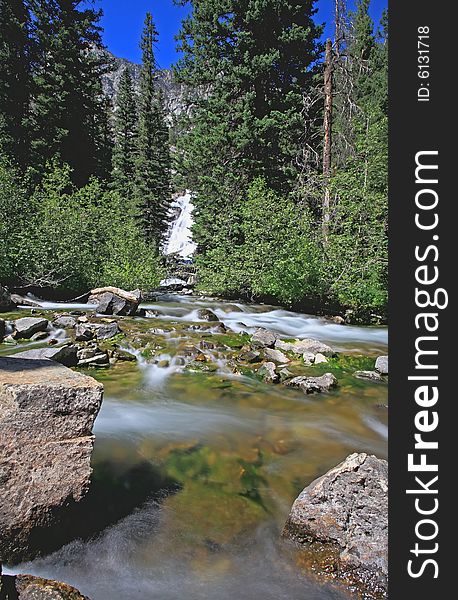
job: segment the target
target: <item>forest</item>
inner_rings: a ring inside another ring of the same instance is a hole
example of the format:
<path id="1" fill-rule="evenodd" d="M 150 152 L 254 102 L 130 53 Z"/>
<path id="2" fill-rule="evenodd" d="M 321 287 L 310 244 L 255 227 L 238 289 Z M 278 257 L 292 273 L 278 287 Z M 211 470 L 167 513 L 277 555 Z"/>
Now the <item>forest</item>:
<path id="1" fill-rule="evenodd" d="M 336 0 L 333 40 L 323 41 L 324 26 L 317 21 L 314 0 L 175 0 L 191 9 L 176 38 L 181 57 L 173 67 L 174 79 L 185 87 L 187 109 L 172 120 L 166 114 L 163 95 L 156 82 L 160 71 L 154 53 L 159 34 L 152 14 L 147 13 L 141 38 L 142 62 L 138 88 L 126 67 L 114 106 L 103 92 L 101 79 L 113 67 L 101 39 L 100 10 L 79 0 L 0 0 L 0 283 L 12 287 L 56 288 L 75 295 L 105 285 L 152 290 L 167 273 L 161 249 L 173 192 L 190 189 L 195 207 L 193 237 L 198 246 L 194 259 L 199 291 L 228 298 L 242 298 L 335 313 L 349 311 L 355 321 L 378 323 L 387 319 L 387 152 L 388 23 L 386 12 L 378 24 L 369 17 L 370 0 L 357 0 L 355 10 L 348 10 L 344 0 Z"/>

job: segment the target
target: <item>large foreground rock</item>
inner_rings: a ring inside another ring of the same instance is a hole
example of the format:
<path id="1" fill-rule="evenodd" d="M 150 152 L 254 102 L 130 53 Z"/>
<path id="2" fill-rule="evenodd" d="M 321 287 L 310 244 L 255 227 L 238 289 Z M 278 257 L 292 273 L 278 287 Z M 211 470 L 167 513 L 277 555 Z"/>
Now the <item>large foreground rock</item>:
<path id="1" fill-rule="evenodd" d="M 95 304 L 97 307 L 97 312 L 101 314 L 116 315 L 123 316 L 130 315 L 134 315 L 137 311 L 141 298 L 141 294 L 140 290 L 128 291 L 113 287 L 106 287 L 104 288 L 98 288 L 91 291 L 88 301 L 89 304 Z"/>
<path id="2" fill-rule="evenodd" d="M 102 402 L 103 386 L 90 377 L 75 372 L 53 361 L 0 357 L 0 560 L 11 562 L 34 557 L 42 548 L 42 543 L 52 545 L 52 536 L 48 531 L 55 531 L 60 518 L 84 497 L 89 487 L 91 472 L 90 460 L 94 441 L 92 428 Z"/>
<path id="3" fill-rule="evenodd" d="M 0 577 L 0 598 L 8 600 L 90 600 L 85 596 L 81 595 L 79 591 L 72 587 L 63 583 L 28 575 L 20 575 L 14 576 L 4 575 Z"/>
<path id="4" fill-rule="evenodd" d="M 283 535 L 320 552 L 321 567 L 327 572 L 332 572 L 347 582 L 363 589 L 369 598 L 384 598 L 387 590 L 388 564 L 388 466 L 386 461 L 363 453 L 359 454 L 355 453 L 304 489 L 294 503 L 284 530 Z"/>

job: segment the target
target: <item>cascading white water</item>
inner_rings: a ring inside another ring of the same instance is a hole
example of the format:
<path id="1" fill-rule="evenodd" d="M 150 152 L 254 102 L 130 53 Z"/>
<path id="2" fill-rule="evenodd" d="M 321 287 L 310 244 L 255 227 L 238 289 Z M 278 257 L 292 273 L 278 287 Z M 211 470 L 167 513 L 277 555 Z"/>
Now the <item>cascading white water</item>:
<path id="1" fill-rule="evenodd" d="M 184 195 L 180 196 L 173 201 L 170 208 L 170 216 L 176 215 L 170 225 L 165 237 L 163 251 L 165 255 L 176 254 L 185 259 L 191 258 L 196 249 L 196 244 L 193 242 L 191 228 L 194 222 L 192 215 L 194 207 L 192 203 L 190 191 L 186 191 Z"/>

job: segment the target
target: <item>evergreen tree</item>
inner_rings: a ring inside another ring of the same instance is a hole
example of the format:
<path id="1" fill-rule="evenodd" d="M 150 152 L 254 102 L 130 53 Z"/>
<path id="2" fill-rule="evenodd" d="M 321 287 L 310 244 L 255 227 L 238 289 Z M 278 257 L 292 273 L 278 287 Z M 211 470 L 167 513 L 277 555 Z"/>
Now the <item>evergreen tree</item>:
<path id="1" fill-rule="evenodd" d="M 30 43 L 29 39 L 30 15 L 24 0 L 0 0 L 0 150 L 21 166 L 25 167 L 28 151 L 28 138 L 26 125 L 29 103 L 30 81 Z"/>
<path id="2" fill-rule="evenodd" d="M 191 98 L 193 109 L 187 132 L 179 144 L 178 170 L 184 174 L 187 185 L 195 191 L 195 236 L 199 246 L 200 262 L 204 263 L 208 252 L 224 238 L 238 243 L 242 235 L 234 206 L 243 200 L 244 194 L 253 178 L 262 177 L 272 188 L 288 192 L 295 188 L 301 168 L 300 159 L 303 148 L 310 140 L 304 139 L 304 92 L 311 84 L 314 71 L 313 66 L 320 56 L 320 46 L 317 42 L 321 29 L 314 24 L 314 1 L 274 0 L 197 0 L 192 2 L 192 12 L 184 21 L 179 37 L 183 58 L 176 67 L 176 77 L 198 93 Z"/>
<path id="3" fill-rule="evenodd" d="M 137 112 L 136 95 L 134 90 L 132 77 L 129 68 L 125 67 L 121 76 L 115 111 L 115 137 L 113 153 L 113 169 L 112 173 L 114 188 L 121 194 L 125 196 L 131 196 L 135 173 L 136 156 L 137 134 Z"/>
<path id="4" fill-rule="evenodd" d="M 154 53 L 154 45 L 158 39 L 158 33 L 151 14 L 147 13 L 141 41 L 142 61 L 140 88 L 138 132 L 137 157 L 136 194 L 141 212 L 144 230 L 147 237 L 155 240 L 159 246 L 162 235 L 166 228 L 166 222 L 167 212 L 170 200 L 170 176 L 171 164 L 169 142 L 169 136 L 164 105 L 163 95 L 156 87 L 158 69 Z"/>
<path id="5" fill-rule="evenodd" d="M 101 13 L 90 8 L 79 9 L 82 0 L 31 0 L 33 13 L 34 37 L 38 51 L 34 73 L 31 124 L 33 129 L 32 142 L 32 164 L 39 175 L 48 161 L 56 156 L 72 168 L 77 184 L 84 184 L 92 174 L 105 175 L 106 166 L 106 100 L 102 95 L 101 76 L 106 66 L 106 58 L 103 53 L 98 23 Z"/>

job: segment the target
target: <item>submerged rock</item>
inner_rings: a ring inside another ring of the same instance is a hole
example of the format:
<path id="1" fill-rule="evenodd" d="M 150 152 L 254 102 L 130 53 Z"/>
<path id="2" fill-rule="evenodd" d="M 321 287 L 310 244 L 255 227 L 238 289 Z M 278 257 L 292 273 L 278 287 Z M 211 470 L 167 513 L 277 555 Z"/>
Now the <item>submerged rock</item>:
<path id="1" fill-rule="evenodd" d="M 50 347 L 34 349 L 22 352 L 14 355 L 15 358 L 44 360 L 47 359 L 55 361 L 68 367 L 76 366 L 78 362 L 77 353 L 77 347 L 71 343 L 60 347 Z"/>
<path id="2" fill-rule="evenodd" d="M 251 339 L 251 345 L 256 348 L 274 348 L 275 344 L 278 339 L 278 334 L 263 328 L 258 328 L 252 336 Z"/>
<path id="3" fill-rule="evenodd" d="M 382 378 L 381 374 L 376 371 L 355 371 L 354 376 L 360 379 L 370 380 L 375 381 L 384 381 L 383 376 Z"/>
<path id="4" fill-rule="evenodd" d="M 59 522 L 65 512 L 82 500 L 89 488 L 91 469 L 90 463 L 94 440 L 92 428 L 102 402 L 103 386 L 90 377 L 75 372 L 53 361 L 0 357 L 0 556 L 9 562 L 31 558 L 44 549 L 51 548 L 55 542 L 55 535 L 65 535 L 65 531 L 60 531 Z"/>
<path id="5" fill-rule="evenodd" d="M 20 575 L 14 576 L 4 575 L 0 577 L 0 598 L 15 600 L 90 600 L 84 596 L 75 588 L 64 583 L 59 582 L 29 575 Z"/>
<path id="6" fill-rule="evenodd" d="M 331 373 L 326 373 L 319 377 L 311 377 L 301 376 L 288 380 L 285 385 L 302 389 L 307 394 L 318 393 L 323 392 L 327 392 L 336 387 L 338 384 L 336 377 Z"/>
<path id="7" fill-rule="evenodd" d="M 97 305 L 96 311 L 101 314 L 125 316 L 132 315 L 136 313 L 141 300 L 141 294 L 140 290 L 128 291 L 113 287 L 105 287 L 92 290 L 88 299 L 88 303 Z"/>
<path id="8" fill-rule="evenodd" d="M 197 313 L 198 318 L 201 320 L 212 322 L 219 322 L 219 318 L 218 317 L 214 312 L 209 309 L 199 309 Z"/>
<path id="9" fill-rule="evenodd" d="M 17 320 L 13 322 L 14 331 L 14 335 L 15 339 L 30 339 L 35 333 L 46 331 L 49 325 L 49 323 L 47 319 L 35 317 L 24 317 Z"/>
<path id="10" fill-rule="evenodd" d="M 375 369 L 380 373 L 383 375 L 388 375 L 388 356 L 379 356 L 376 361 L 375 365 Z"/>
<path id="11" fill-rule="evenodd" d="M 319 546 L 321 566 L 325 572 L 331 572 L 346 582 L 357 586 L 369 593 L 368 598 L 386 597 L 388 570 L 388 466 L 386 461 L 363 453 L 359 454 L 355 453 L 323 476 L 317 479 L 304 489 L 294 503 L 282 535 L 301 544 L 306 544 L 313 550 L 314 544 Z M 323 546 L 329 552 L 322 553 Z"/>

